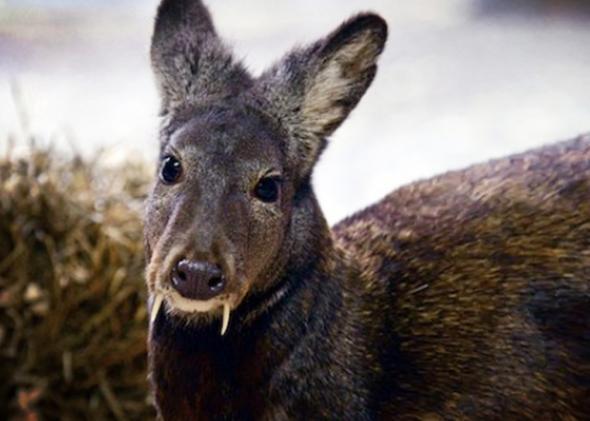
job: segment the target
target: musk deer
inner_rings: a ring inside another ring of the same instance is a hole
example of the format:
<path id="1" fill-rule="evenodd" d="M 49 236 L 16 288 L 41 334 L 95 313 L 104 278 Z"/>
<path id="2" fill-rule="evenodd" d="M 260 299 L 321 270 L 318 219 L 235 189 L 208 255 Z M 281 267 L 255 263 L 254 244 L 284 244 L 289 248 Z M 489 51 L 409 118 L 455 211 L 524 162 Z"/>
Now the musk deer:
<path id="1" fill-rule="evenodd" d="M 204 5 L 198 0 L 163 0 L 158 8 L 150 55 L 162 100 L 160 163 L 156 182 L 147 204 L 145 231 L 151 315 L 149 347 L 150 375 L 159 416 L 166 420 L 216 419 L 581 419 L 590 417 L 590 137 L 585 137 L 468 168 L 403 187 L 330 230 L 316 201 L 310 180 L 314 166 L 329 137 L 353 109 L 371 83 L 388 33 L 383 18 L 369 13 L 354 16 L 320 41 L 294 50 L 258 77 L 252 76 L 220 40 Z"/>

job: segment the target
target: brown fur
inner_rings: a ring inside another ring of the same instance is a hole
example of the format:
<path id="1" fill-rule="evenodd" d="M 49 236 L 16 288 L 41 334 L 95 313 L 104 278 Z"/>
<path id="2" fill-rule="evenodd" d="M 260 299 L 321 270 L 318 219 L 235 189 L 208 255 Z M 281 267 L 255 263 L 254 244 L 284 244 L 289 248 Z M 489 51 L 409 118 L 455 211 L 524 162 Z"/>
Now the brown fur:
<path id="1" fill-rule="evenodd" d="M 328 229 L 310 182 L 313 167 L 331 135 L 354 108 L 374 78 L 387 35 L 387 24 L 375 14 L 359 14 L 310 46 L 294 50 L 258 78 L 251 77 L 219 39 L 206 9 L 199 0 L 163 0 L 159 8 L 152 43 L 152 63 L 162 98 L 161 166 L 147 205 L 145 230 L 148 288 L 152 300 L 164 296 L 163 307 L 150 326 L 150 375 L 159 416 L 167 420 L 210 419 L 351 419 L 584 419 L 590 411 L 590 139 L 586 137 L 457 171 L 399 189 L 375 205 Z M 218 267 L 226 280 L 221 295 L 207 301 L 179 296 L 174 286 L 174 268 L 182 259 Z M 277 193 L 271 201 L 259 196 L 258 185 L 271 177 Z M 231 321 L 224 337 L 220 333 L 222 306 L 231 308 Z M 173 158 L 181 171 L 168 181 L 165 167 Z"/>
<path id="2" fill-rule="evenodd" d="M 410 414 L 419 418 L 436 413 L 452 418 L 463 417 L 493 418 L 509 416 L 513 418 L 584 419 L 590 411 L 590 141 L 587 137 L 446 174 L 399 189 L 375 205 L 340 223 L 335 229 L 338 242 L 363 269 L 368 286 L 392 297 L 387 309 L 401 352 L 408 361 L 406 370 L 397 375 L 400 388 L 392 398 L 388 410 L 393 415 Z"/>

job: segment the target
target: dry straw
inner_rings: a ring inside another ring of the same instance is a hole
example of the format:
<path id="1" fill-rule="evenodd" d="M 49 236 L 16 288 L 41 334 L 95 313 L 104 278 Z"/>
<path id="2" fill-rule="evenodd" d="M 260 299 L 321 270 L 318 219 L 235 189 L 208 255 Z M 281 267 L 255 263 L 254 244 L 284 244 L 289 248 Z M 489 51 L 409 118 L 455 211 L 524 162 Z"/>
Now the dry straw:
<path id="1" fill-rule="evenodd" d="M 148 178 L 144 165 L 126 163 L 124 167 L 112 168 L 78 157 L 66 158 L 49 150 L 34 149 L 25 157 L 15 158 L 8 155 L 0 161 L 0 380 L 0 419 L 50 419 L 70 420 L 93 419 L 151 419 L 154 415 L 149 402 L 146 374 L 146 343 L 147 321 L 144 284 L 141 216 Z"/>

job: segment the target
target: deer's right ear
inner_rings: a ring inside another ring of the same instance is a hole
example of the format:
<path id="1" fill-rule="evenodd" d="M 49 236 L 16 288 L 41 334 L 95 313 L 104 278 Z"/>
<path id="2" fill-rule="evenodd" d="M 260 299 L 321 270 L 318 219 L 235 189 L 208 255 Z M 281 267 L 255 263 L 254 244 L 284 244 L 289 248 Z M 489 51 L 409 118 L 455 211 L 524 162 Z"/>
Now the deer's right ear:
<path id="1" fill-rule="evenodd" d="M 251 77 L 240 63 L 235 62 L 229 49 L 224 45 L 217 35 L 208 11 L 200 0 L 162 0 L 157 13 L 151 47 L 151 61 L 162 100 L 161 113 L 165 115 L 185 106 L 200 103 L 212 97 L 223 97 L 233 95 L 251 85 Z"/>

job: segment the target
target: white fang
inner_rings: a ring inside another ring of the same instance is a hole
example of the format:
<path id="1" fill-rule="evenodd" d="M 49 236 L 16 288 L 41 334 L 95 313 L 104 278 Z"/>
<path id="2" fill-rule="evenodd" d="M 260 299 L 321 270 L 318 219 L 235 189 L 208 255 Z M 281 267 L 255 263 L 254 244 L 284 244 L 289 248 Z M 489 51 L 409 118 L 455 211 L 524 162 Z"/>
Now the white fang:
<path id="1" fill-rule="evenodd" d="M 225 333 L 227 329 L 229 323 L 230 313 L 230 307 L 229 303 L 225 302 L 223 308 L 223 318 L 222 322 L 221 335 L 223 336 Z"/>
<path id="2" fill-rule="evenodd" d="M 156 294 L 154 298 L 154 300 L 151 311 L 150 318 L 150 323 L 154 322 L 157 316 L 162 304 L 164 298 L 162 294 Z"/>

